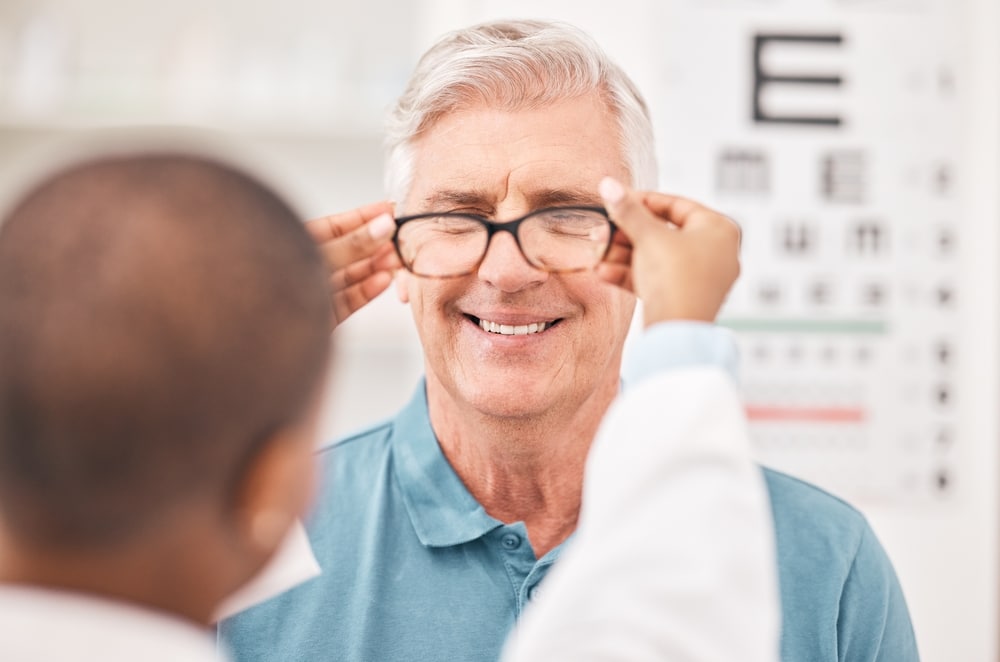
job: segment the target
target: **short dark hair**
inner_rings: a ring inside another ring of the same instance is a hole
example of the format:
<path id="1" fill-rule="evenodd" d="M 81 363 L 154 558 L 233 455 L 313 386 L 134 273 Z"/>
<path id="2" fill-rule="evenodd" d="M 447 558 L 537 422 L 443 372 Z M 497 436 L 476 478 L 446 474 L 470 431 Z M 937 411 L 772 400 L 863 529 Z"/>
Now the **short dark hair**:
<path id="1" fill-rule="evenodd" d="M 150 154 L 94 158 L 55 174 L 28 193 L 0 225 L 0 516 L 11 533 L 43 545 L 101 545 L 132 536 L 187 499 L 226 494 L 261 442 L 283 426 L 295 424 L 307 409 L 326 372 L 331 318 L 328 280 L 321 256 L 295 213 L 280 197 L 249 175 L 223 164 L 192 155 Z"/>

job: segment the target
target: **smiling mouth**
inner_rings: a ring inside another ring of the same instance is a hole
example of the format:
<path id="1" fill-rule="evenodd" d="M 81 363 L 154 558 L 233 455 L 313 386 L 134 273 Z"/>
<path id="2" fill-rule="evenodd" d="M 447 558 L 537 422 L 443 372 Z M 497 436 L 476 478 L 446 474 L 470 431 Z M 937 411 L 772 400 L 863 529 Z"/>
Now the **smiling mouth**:
<path id="1" fill-rule="evenodd" d="M 469 319 L 475 323 L 483 330 L 489 333 L 493 333 L 503 335 L 530 335 L 540 333 L 548 329 L 557 324 L 560 320 L 533 323 L 524 325 L 514 325 L 502 324 L 482 319 L 469 315 Z"/>

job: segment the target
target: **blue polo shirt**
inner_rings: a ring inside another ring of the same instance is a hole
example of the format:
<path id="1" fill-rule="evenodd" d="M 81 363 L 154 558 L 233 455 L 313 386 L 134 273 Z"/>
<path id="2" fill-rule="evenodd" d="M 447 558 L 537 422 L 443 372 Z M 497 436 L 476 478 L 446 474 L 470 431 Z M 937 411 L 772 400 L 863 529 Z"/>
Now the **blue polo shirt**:
<path id="1" fill-rule="evenodd" d="M 324 480 L 307 527 L 323 575 L 222 623 L 218 632 L 237 662 L 263 661 L 328 662 L 494 662 L 523 607 L 544 586 L 543 579 L 560 554 L 561 545 L 539 559 L 533 554 L 522 522 L 506 524 L 490 516 L 470 494 L 443 455 L 430 424 L 423 383 L 409 404 L 393 419 L 338 442 L 319 453 Z M 802 481 L 764 468 L 774 514 L 783 615 L 782 658 L 785 662 L 910 662 L 919 659 L 906 605 L 893 569 L 865 519 L 851 506 Z M 641 337 L 626 372 L 640 378 L 651 369 L 710 362 L 734 370 L 736 356 L 726 332 L 711 327 L 671 323 Z"/>

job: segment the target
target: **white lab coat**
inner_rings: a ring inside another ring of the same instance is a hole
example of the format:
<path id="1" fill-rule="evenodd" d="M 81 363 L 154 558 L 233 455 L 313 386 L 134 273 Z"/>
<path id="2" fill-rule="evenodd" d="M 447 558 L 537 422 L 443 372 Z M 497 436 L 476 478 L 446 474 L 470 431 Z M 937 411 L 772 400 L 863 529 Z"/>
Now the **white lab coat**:
<path id="1" fill-rule="evenodd" d="M 219 662 L 219 657 L 211 634 L 197 625 L 168 614 L 92 595 L 24 586 L 0 585 L 0 661 L 13 662 Z"/>

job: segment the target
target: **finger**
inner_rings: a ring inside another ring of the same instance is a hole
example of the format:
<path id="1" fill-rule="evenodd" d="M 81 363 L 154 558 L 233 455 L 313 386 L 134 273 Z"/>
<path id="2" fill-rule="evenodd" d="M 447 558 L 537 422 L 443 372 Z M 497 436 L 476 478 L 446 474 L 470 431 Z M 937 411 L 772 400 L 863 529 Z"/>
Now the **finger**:
<path id="1" fill-rule="evenodd" d="M 630 264 L 632 259 L 633 250 L 631 246 L 613 242 L 603 260 L 605 262 L 616 264 Z"/>
<path id="2" fill-rule="evenodd" d="M 393 204 L 387 201 L 382 201 L 360 207 L 351 211 L 320 217 L 306 222 L 306 228 L 316 241 L 320 243 L 329 241 L 342 236 L 358 228 L 381 214 L 386 213 L 392 214 Z"/>
<path id="3" fill-rule="evenodd" d="M 691 217 L 702 211 L 712 213 L 706 208 L 694 201 L 683 197 L 656 192 L 645 192 L 642 197 L 645 205 L 653 214 L 682 227 L 687 224 Z"/>
<path id="4" fill-rule="evenodd" d="M 378 271 L 367 278 L 353 285 L 334 291 L 333 296 L 334 321 L 336 326 L 343 323 L 349 316 L 361 308 L 388 288 L 392 281 L 391 273 L 384 271 Z"/>
<path id="5" fill-rule="evenodd" d="M 355 263 L 370 257 L 376 253 L 378 249 L 388 244 L 395 229 L 395 224 L 390 214 L 384 213 L 379 215 L 372 220 L 342 236 L 332 239 L 321 244 L 320 249 L 329 265 L 335 268 L 345 268 Z"/>
<path id="6" fill-rule="evenodd" d="M 738 241 L 741 234 L 741 228 L 734 220 L 716 211 L 687 198 L 655 192 L 647 192 L 644 196 L 644 203 L 651 212 L 666 219 L 680 227 L 694 228 L 699 227 L 717 227 L 726 231 L 736 230 Z"/>
<path id="7" fill-rule="evenodd" d="M 652 213 L 643 203 L 643 194 L 628 189 L 616 179 L 609 177 L 604 177 L 599 184 L 599 192 L 611 218 L 619 229 L 631 240 L 635 241 L 645 233 L 656 220 Z"/>
<path id="8" fill-rule="evenodd" d="M 377 270 L 388 271 L 393 272 L 398 269 L 403 268 L 403 266 L 396 251 L 395 246 L 390 243 L 382 247 L 372 258 Z"/>
<path id="9" fill-rule="evenodd" d="M 380 271 L 385 271 L 391 273 L 393 269 L 398 268 L 398 259 L 392 246 L 386 245 L 379 249 L 375 255 L 336 270 L 331 277 L 330 283 L 333 290 L 340 290 L 362 281 Z"/>
<path id="10" fill-rule="evenodd" d="M 607 263 L 601 263 L 596 267 L 595 271 L 598 277 L 611 284 L 622 288 L 630 292 L 634 292 L 631 275 L 631 270 L 628 265 Z"/>
<path id="11" fill-rule="evenodd" d="M 632 242 L 624 232 L 617 232 L 612 235 L 610 248 L 613 249 L 617 247 L 623 247 L 628 249 L 632 249 Z"/>

